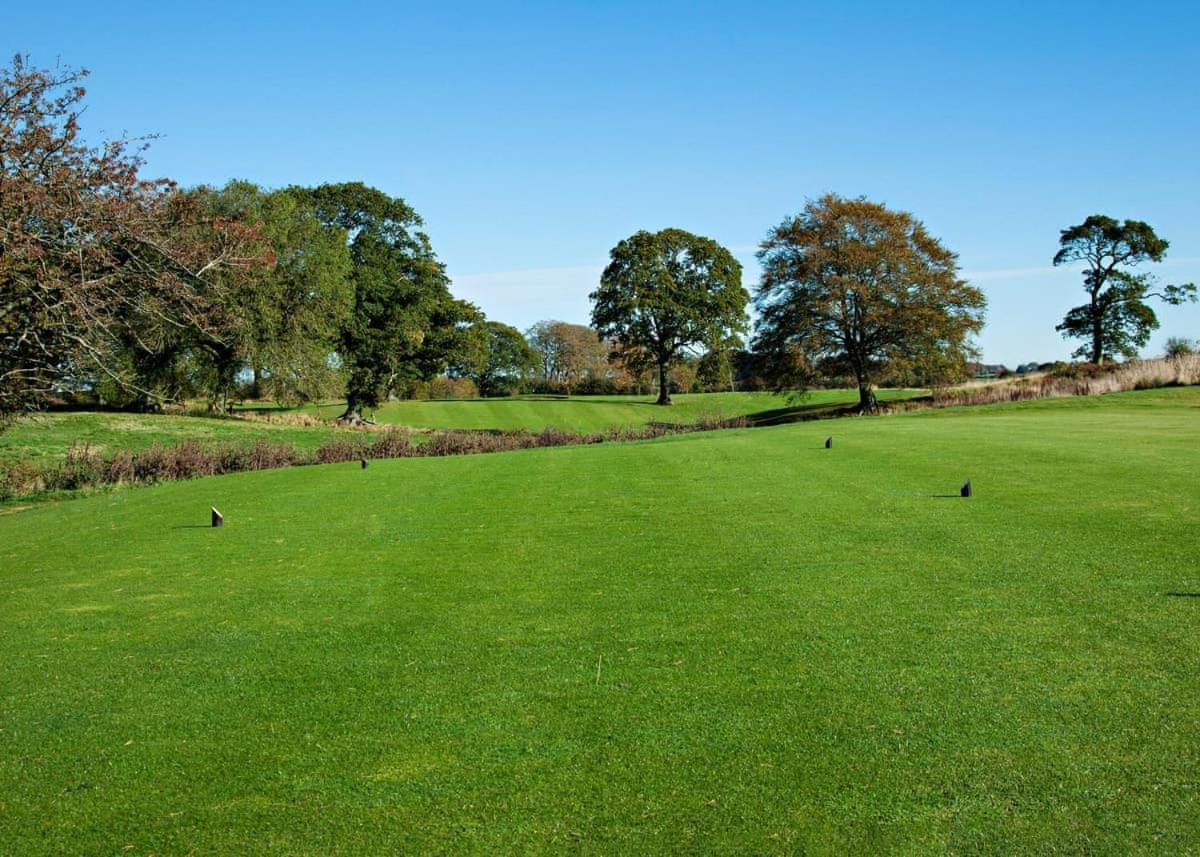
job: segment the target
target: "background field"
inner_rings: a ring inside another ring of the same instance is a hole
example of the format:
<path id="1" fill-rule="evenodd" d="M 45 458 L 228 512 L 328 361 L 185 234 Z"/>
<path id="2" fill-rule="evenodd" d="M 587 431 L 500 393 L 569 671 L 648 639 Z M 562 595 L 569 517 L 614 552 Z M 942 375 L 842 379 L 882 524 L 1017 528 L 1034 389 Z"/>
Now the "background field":
<path id="1" fill-rule="evenodd" d="M 680 395 L 669 409 L 655 405 L 653 397 L 530 397 L 445 401 L 409 401 L 388 403 L 374 414 L 379 423 L 426 429 L 526 430 L 539 431 L 547 427 L 589 432 L 629 426 L 641 426 L 653 421 L 691 423 L 702 417 L 746 417 L 761 423 L 793 420 L 857 403 L 855 391 L 814 391 L 800 396 L 763 393 L 727 393 Z M 63 457 L 71 446 L 87 444 L 99 451 L 144 449 L 154 444 L 172 445 L 191 438 L 207 445 L 252 444 L 257 440 L 288 442 L 302 450 L 315 449 L 331 436 L 351 434 L 334 426 L 285 425 L 238 419 L 113 412 L 59 412 L 28 416 L 0 433 L 0 459 Z M 296 411 L 332 421 L 344 411 L 344 404 L 331 403 L 303 407 Z M 889 400 L 919 395 L 921 391 L 889 390 L 880 392 L 880 399 Z M 288 410 L 273 407 L 247 407 L 268 413 L 285 414 Z"/>
<path id="2" fill-rule="evenodd" d="M 0 853 L 362 853 L 387 851 L 786 852 L 1187 853 L 1200 843 L 1200 565 L 1200 391 L 1195 388 L 693 435 L 626 444 L 273 471 L 177 483 L 0 515 Z M 226 528 L 205 527 L 210 503 L 226 512 Z M 978 496 L 956 498 L 968 475 Z"/>
<path id="3" fill-rule="evenodd" d="M 802 396 L 765 393 L 712 393 L 675 395 L 671 407 L 656 406 L 654 397 L 609 396 L 538 397 L 437 401 L 408 401 L 388 402 L 373 414 L 378 422 L 426 428 L 482 429 L 504 430 L 527 429 L 536 431 L 549 427 L 591 432 L 615 427 L 644 425 L 654 421 L 684 423 L 693 422 L 702 417 L 749 417 L 756 422 L 784 421 L 834 408 L 851 406 L 858 402 L 857 390 L 810 391 Z M 307 407 L 303 410 L 330 419 L 337 418 L 345 408 L 341 403 Z M 923 391 L 885 390 L 879 393 L 881 401 L 918 396 Z"/>
<path id="4" fill-rule="evenodd" d="M 302 450 L 314 449 L 331 436 L 351 433 L 334 427 L 280 425 L 252 420 L 112 412 L 51 412 L 23 418 L 0 433 L 0 460 L 26 456 L 32 459 L 63 457 L 73 445 L 90 445 L 94 450 L 106 452 L 118 449 L 140 450 L 155 444 L 170 446 L 187 439 L 194 439 L 206 445 L 237 444 L 251 445 L 257 440 L 291 443 Z"/>

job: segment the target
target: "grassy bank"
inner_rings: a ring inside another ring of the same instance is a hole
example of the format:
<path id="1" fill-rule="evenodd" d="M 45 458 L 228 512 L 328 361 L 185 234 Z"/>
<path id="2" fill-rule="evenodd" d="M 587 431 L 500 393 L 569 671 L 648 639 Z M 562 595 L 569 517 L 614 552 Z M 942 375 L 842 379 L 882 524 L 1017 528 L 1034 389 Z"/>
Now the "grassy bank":
<path id="1" fill-rule="evenodd" d="M 812 391 L 801 396 L 754 393 L 681 394 L 673 397 L 674 404 L 669 407 L 657 406 L 653 397 L 614 396 L 540 397 L 438 401 L 409 401 L 389 402 L 375 411 L 374 418 L 381 423 L 423 428 L 491 430 L 540 430 L 547 427 L 576 431 L 601 431 L 614 427 L 637 426 L 659 421 L 690 423 L 702 418 L 748 417 L 752 422 L 784 421 L 857 404 L 857 392 L 846 390 Z M 345 407 L 339 403 L 307 407 L 302 411 L 330 419 L 340 416 Z M 891 401 L 918 395 L 916 391 L 886 390 L 880 392 L 880 400 Z"/>

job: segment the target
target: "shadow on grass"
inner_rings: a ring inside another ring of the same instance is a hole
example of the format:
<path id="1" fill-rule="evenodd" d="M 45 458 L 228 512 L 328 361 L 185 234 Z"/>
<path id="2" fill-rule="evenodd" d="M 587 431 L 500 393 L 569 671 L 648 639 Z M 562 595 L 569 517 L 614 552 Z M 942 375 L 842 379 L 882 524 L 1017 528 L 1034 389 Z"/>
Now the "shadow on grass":
<path id="1" fill-rule="evenodd" d="M 1169 592 L 1165 594 L 1170 597 L 1193 598 L 1200 598 L 1200 592 Z"/>

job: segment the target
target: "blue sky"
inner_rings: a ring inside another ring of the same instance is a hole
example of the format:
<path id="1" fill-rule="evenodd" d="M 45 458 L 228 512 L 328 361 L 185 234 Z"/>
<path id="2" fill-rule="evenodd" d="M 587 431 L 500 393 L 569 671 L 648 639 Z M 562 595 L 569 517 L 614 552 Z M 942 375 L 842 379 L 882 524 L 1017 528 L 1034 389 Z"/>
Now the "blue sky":
<path id="1" fill-rule="evenodd" d="M 675 226 L 710 236 L 739 254 L 749 288 L 758 280 L 752 251 L 770 227 L 824 191 L 866 196 L 915 213 L 960 256 L 963 269 L 989 296 L 988 326 L 980 339 L 986 361 L 1013 363 L 1065 357 L 1072 348 L 1053 327 L 1082 296 L 1077 272 L 1050 269 L 1059 230 L 1095 212 L 1147 220 L 1172 244 L 1162 280 L 1200 282 L 1200 16 L 1195 4 L 1026 3 L 693 3 L 355 4 L 301 3 L 107 4 L 61 2 L 6 9 L 0 46 L 47 66 L 58 61 L 92 70 L 84 128 L 89 137 L 156 132 L 149 170 L 191 184 L 247 178 L 268 186 L 358 179 L 405 198 L 419 211 L 460 295 L 478 303 L 492 317 L 524 328 L 541 317 L 587 321 L 588 297 L 612 245 L 635 230 Z M 1157 353 L 1167 335 L 1200 337 L 1200 307 L 1162 308 L 1162 326 L 1146 353 Z"/>

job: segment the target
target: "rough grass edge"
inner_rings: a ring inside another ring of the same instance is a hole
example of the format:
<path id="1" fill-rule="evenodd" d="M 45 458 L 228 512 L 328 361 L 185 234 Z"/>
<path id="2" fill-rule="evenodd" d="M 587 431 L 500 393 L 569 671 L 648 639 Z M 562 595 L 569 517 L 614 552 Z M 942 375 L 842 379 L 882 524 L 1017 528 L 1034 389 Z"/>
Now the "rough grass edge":
<path id="1" fill-rule="evenodd" d="M 1113 365 L 1075 364 L 1055 372 L 1032 377 L 1013 378 L 986 384 L 980 384 L 937 390 L 929 397 L 888 403 L 886 410 L 893 413 L 964 406 L 974 406 L 1094 395 L 1200 384 L 1200 355 L 1182 355 Z"/>
<path id="2" fill-rule="evenodd" d="M 495 433 L 467 430 L 416 432 L 399 426 L 353 438 L 337 437 L 328 439 L 313 452 L 300 452 L 291 443 L 260 440 L 252 445 L 205 446 L 191 439 L 172 446 L 154 445 L 141 451 L 119 450 L 104 454 L 86 445 L 73 446 L 62 461 L 37 465 L 25 458 L 0 464 L 0 503 L 24 498 L 62 495 L 105 486 L 138 485 L 249 471 L 366 460 L 478 454 L 537 448 L 646 440 L 671 435 L 749 426 L 749 421 L 743 417 L 728 418 L 702 417 L 691 423 L 652 423 L 645 426 L 616 428 L 601 432 L 586 433 L 550 428 L 537 432 L 521 430 Z"/>

